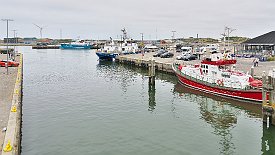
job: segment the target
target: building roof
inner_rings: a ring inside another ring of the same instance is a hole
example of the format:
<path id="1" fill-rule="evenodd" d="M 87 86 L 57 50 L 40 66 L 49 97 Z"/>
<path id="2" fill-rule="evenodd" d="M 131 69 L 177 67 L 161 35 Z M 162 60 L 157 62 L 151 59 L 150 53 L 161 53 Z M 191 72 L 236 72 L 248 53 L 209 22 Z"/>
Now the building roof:
<path id="1" fill-rule="evenodd" d="M 262 35 L 246 41 L 242 43 L 245 44 L 265 44 L 265 45 L 267 44 L 272 45 L 270 44 L 275 45 L 275 31 L 272 31 L 268 33 Z"/>

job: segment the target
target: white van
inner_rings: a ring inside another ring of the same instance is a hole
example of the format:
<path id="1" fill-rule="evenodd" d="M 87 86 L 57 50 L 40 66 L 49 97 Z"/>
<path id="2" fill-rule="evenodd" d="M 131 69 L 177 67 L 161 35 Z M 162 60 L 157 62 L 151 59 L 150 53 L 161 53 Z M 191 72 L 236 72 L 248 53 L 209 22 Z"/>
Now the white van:
<path id="1" fill-rule="evenodd" d="M 192 49 L 192 47 L 181 47 L 182 52 L 185 53 L 191 53 Z"/>

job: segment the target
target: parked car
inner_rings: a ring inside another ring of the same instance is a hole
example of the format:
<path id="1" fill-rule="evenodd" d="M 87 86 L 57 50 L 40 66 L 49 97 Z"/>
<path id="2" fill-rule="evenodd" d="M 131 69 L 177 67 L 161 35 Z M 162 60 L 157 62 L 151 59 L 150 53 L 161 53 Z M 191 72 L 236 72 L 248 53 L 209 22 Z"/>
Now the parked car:
<path id="1" fill-rule="evenodd" d="M 160 57 L 163 53 L 168 52 L 162 49 L 158 51 L 152 56 L 155 57 Z"/>
<path id="2" fill-rule="evenodd" d="M 19 63 L 14 61 L 8 60 L 9 61 L 3 60 L 0 61 L 0 66 L 3 67 L 5 67 L 6 62 L 8 62 L 8 67 L 15 67 L 19 66 Z"/>
<path id="3" fill-rule="evenodd" d="M 192 53 L 189 52 L 183 52 L 183 53 L 175 58 L 178 60 L 184 60 L 184 58 L 188 55 Z"/>
<path id="4" fill-rule="evenodd" d="M 243 56 L 246 58 L 251 58 L 255 56 L 251 54 L 250 54 L 244 54 Z"/>
<path id="5" fill-rule="evenodd" d="M 183 60 L 183 57 L 187 56 L 186 55 L 186 53 L 182 53 L 182 54 L 177 56 L 176 59 L 179 60 Z"/>
<path id="6" fill-rule="evenodd" d="M 171 52 L 166 52 L 162 54 L 159 56 L 162 58 L 169 58 L 174 56 L 175 55 Z"/>
<path id="7" fill-rule="evenodd" d="M 183 60 L 187 61 L 192 60 L 196 60 L 198 58 L 196 54 L 187 54 L 189 53 L 181 55 L 176 58 L 178 60 Z"/>
<path id="8" fill-rule="evenodd" d="M 187 61 L 191 60 L 195 60 L 199 57 L 195 54 L 188 54 L 185 58 L 184 60 Z"/>

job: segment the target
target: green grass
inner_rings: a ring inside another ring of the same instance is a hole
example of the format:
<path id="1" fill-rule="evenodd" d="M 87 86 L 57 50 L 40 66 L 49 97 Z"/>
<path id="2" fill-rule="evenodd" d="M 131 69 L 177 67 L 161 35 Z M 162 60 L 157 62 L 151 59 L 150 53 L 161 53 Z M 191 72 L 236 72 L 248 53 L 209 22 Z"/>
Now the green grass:
<path id="1" fill-rule="evenodd" d="M 275 57 L 269 57 L 268 56 L 267 61 L 275 61 Z"/>

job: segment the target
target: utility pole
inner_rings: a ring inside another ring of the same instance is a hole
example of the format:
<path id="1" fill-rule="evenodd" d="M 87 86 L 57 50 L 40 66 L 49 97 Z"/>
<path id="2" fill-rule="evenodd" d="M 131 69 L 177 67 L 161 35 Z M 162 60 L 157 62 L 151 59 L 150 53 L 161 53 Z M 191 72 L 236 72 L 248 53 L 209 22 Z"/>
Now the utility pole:
<path id="1" fill-rule="evenodd" d="M 158 39 L 158 31 L 156 27 L 156 42 Z"/>
<path id="2" fill-rule="evenodd" d="M 60 39 L 62 39 L 62 29 L 60 29 Z"/>
<path id="3" fill-rule="evenodd" d="M 12 30 L 14 33 L 14 45 L 13 58 L 15 61 L 15 52 L 16 50 L 15 45 L 17 42 L 16 35 L 16 31 L 18 30 Z"/>
<path id="4" fill-rule="evenodd" d="M 144 33 L 140 33 L 142 38 L 142 44 L 143 42 Z"/>
<path id="5" fill-rule="evenodd" d="M 172 43 L 173 41 L 175 36 L 175 32 L 177 31 L 171 31 L 172 33 Z"/>
<path id="6" fill-rule="evenodd" d="M 142 58 L 143 60 L 144 52 L 144 44 L 143 40 L 144 34 L 143 33 L 139 33 L 141 34 L 141 39 L 142 43 L 141 41 L 142 49 L 141 53 L 142 51 Z"/>
<path id="7" fill-rule="evenodd" d="M 7 74 L 8 76 L 8 61 L 9 57 L 8 44 L 9 41 L 8 36 L 8 25 L 9 21 L 14 21 L 11 19 L 1 19 L 2 21 L 6 21 L 7 25 L 7 43 L 6 41 L 7 45 L 6 44 L 7 48 L 7 63 L 6 61 Z"/>

